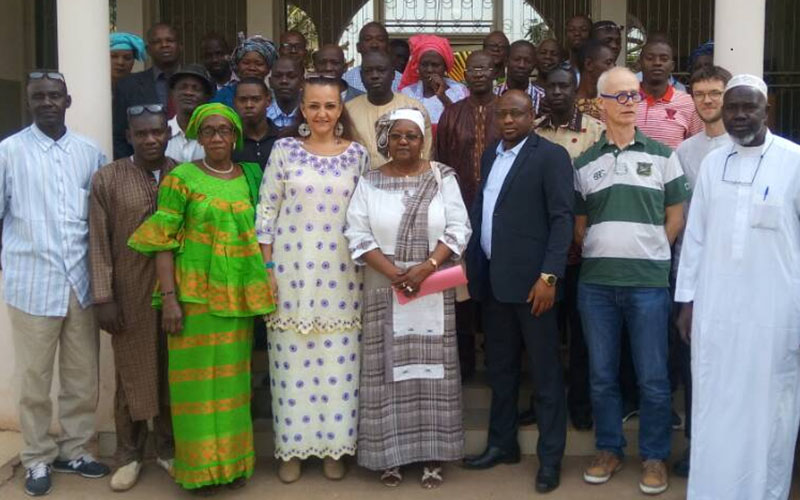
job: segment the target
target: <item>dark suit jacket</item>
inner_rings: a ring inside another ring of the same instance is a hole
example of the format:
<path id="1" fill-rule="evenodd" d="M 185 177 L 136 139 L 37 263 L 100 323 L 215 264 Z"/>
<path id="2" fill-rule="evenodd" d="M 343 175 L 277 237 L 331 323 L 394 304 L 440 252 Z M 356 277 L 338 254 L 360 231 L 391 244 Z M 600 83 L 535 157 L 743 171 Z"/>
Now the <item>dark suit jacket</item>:
<path id="1" fill-rule="evenodd" d="M 483 192 L 495 160 L 498 141 L 486 148 L 481 160 L 481 184 L 470 213 L 473 232 L 466 254 L 470 295 L 477 300 L 487 300 L 490 287 L 496 301 L 508 303 L 524 303 L 532 286 L 543 272 L 563 277 L 568 249 L 573 237 L 574 174 L 570 157 L 565 149 L 535 134 L 531 133 L 515 160 L 504 181 L 494 209 L 492 228 L 492 257 L 490 263 L 481 247 L 480 240 L 482 230 Z"/>
<path id="2" fill-rule="evenodd" d="M 131 74 L 118 82 L 113 95 L 112 121 L 113 125 L 113 154 L 115 160 L 133 154 L 133 148 L 126 140 L 127 120 L 127 111 L 128 107 L 136 105 L 160 103 L 156 90 L 153 67 L 144 71 Z"/>

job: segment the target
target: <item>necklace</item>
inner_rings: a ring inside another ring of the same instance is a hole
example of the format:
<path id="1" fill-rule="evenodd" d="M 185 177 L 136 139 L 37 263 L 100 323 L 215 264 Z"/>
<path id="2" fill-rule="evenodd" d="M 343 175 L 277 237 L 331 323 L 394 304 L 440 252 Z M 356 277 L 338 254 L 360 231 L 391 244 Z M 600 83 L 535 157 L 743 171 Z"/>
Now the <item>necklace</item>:
<path id="1" fill-rule="evenodd" d="M 223 175 L 231 173 L 234 169 L 234 165 L 231 161 L 229 169 L 223 170 L 216 169 L 212 167 L 207 163 L 205 159 L 203 159 L 202 162 L 205 167 L 206 168 L 212 172 Z"/>

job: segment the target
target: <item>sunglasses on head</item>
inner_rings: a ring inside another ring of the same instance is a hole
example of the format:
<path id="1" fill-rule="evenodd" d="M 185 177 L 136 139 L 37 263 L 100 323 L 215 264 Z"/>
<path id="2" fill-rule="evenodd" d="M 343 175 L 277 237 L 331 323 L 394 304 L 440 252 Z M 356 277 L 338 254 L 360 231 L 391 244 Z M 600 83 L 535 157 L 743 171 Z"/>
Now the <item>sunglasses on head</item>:
<path id="1" fill-rule="evenodd" d="M 127 110 L 127 116 L 137 116 L 142 114 L 146 112 L 157 114 L 164 113 L 166 108 L 160 104 L 147 104 L 143 105 L 138 105 L 130 106 Z"/>
<path id="2" fill-rule="evenodd" d="M 65 78 L 63 74 L 59 72 L 55 71 L 45 70 L 40 71 L 33 71 L 28 73 L 28 80 L 38 80 L 47 78 L 48 79 L 57 80 L 65 83 Z"/>

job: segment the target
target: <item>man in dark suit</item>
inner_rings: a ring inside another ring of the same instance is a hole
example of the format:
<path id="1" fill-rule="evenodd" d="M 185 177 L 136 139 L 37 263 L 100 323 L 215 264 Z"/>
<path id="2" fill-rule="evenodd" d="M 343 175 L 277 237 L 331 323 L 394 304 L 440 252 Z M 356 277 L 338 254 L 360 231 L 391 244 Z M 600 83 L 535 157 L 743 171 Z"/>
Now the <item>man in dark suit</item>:
<path id="1" fill-rule="evenodd" d="M 148 30 L 146 37 L 147 51 L 153 63 L 152 67 L 144 71 L 132 74 L 118 82 L 114 92 L 113 101 L 113 149 L 114 159 L 132 155 L 134 151 L 126 138 L 127 122 L 127 110 L 129 106 L 157 103 L 168 106 L 169 89 L 168 82 L 169 78 L 178 68 L 181 48 L 176 30 L 167 23 L 157 23 Z"/>
<path id="2" fill-rule="evenodd" d="M 551 491 L 559 485 L 561 461 L 564 453 L 566 437 L 566 413 L 563 374 L 559 358 L 559 339 L 554 306 L 560 279 L 564 273 L 568 248 L 572 240 L 574 188 L 571 161 L 565 149 L 532 133 L 534 114 L 530 97 L 522 91 L 510 90 L 499 99 L 495 113 L 496 125 L 502 136 L 501 142 L 487 148 L 482 157 L 481 184 L 471 211 L 473 233 L 467 252 L 470 294 L 482 304 L 487 370 L 492 393 L 488 445 L 482 455 L 465 459 L 465 467 L 477 469 L 489 468 L 499 463 L 518 462 L 520 453 L 517 438 L 517 404 L 521 364 L 519 355 L 523 342 L 530 357 L 540 434 L 537 451 L 541 464 L 534 483 L 538 492 Z"/>

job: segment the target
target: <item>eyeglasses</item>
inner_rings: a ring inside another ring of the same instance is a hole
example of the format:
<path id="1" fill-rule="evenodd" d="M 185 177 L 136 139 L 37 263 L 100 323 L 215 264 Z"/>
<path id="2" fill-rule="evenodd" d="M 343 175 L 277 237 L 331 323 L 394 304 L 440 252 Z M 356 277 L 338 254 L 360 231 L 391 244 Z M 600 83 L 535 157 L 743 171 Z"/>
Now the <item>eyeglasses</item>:
<path id="1" fill-rule="evenodd" d="M 477 75 L 482 74 L 486 74 L 490 73 L 493 69 L 494 68 L 486 67 L 467 67 L 465 71 L 470 74 Z"/>
<path id="2" fill-rule="evenodd" d="M 38 80 L 46 78 L 60 81 L 65 82 L 65 78 L 63 74 L 59 72 L 46 70 L 47 71 L 33 71 L 28 74 L 28 80 Z"/>
<path id="3" fill-rule="evenodd" d="M 692 92 L 692 96 L 695 100 L 703 102 L 707 97 L 714 101 L 719 101 L 723 95 L 723 91 L 715 90 L 708 92 Z"/>
<path id="4" fill-rule="evenodd" d="M 749 181 L 737 179 L 729 179 L 727 169 L 729 159 L 738 153 L 737 151 L 733 151 L 727 155 L 723 168 L 722 181 L 731 184 L 749 186 L 753 184 L 758 173 L 764 157 L 766 155 L 774 141 L 773 139 L 760 156 L 753 174 Z"/>
<path id="5" fill-rule="evenodd" d="M 160 104 L 147 104 L 143 105 L 137 105 L 131 106 L 127 108 L 127 116 L 137 116 L 147 112 L 155 114 L 161 114 L 165 112 L 165 107 Z"/>
<path id="6" fill-rule="evenodd" d="M 416 134 L 410 134 L 390 133 L 389 138 L 391 141 L 398 142 L 404 139 L 408 142 L 415 142 L 421 139 L 423 136 Z"/>
<path id="7" fill-rule="evenodd" d="M 504 119 L 509 114 L 513 119 L 517 119 L 522 117 L 529 112 L 517 109 L 510 109 L 502 110 L 504 109 L 499 109 L 494 112 L 495 118 L 500 119 Z"/>
<path id="8" fill-rule="evenodd" d="M 287 49 L 291 51 L 297 51 L 301 50 L 305 47 L 304 44 L 300 43 L 281 43 L 279 47 Z"/>
<path id="9" fill-rule="evenodd" d="M 622 91 L 615 94 L 609 94 L 601 93 L 599 96 L 608 99 L 613 99 L 620 104 L 623 105 L 627 104 L 630 100 L 636 103 L 642 102 L 643 98 L 642 94 L 638 91 Z"/>
<path id="10" fill-rule="evenodd" d="M 218 135 L 222 138 L 227 138 L 232 137 L 234 133 L 234 129 L 229 126 L 221 126 L 217 128 L 212 127 L 203 127 L 199 129 L 198 134 L 201 138 L 210 139 L 216 135 Z"/>

